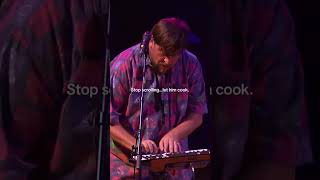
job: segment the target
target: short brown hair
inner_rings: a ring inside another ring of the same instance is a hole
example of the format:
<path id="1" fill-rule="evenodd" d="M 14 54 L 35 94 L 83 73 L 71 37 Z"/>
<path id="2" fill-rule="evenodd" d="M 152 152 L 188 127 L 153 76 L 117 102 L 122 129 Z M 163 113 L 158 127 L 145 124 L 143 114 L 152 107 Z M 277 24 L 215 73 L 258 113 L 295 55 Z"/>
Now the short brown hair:
<path id="1" fill-rule="evenodd" d="M 153 27 L 151 31 L 154 42 L 163 48 L 163 52 L 168 56 L 176 55 L 178 53 L 184 48 L 186 48 L 188 41 L 188 36 L 190 32 L 190 28 L 186 22 L 180 19 L 173 17 L 169 18 L 166 18 L 162 19 L 156 23 Z"/>

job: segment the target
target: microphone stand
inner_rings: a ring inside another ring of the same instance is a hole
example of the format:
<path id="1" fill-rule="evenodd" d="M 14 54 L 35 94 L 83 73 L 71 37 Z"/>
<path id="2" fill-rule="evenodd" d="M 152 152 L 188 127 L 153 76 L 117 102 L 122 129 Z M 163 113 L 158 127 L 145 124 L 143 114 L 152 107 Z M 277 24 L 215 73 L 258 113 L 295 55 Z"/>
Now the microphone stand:
<path id="1" fill-rule="evenodd" d="M 97 171 L 97 177 L 96 175 L 97 180 L 105 180 L 110 178 L 108 174 L 109 170 L 109 143 L 110 145 L 109 138 L 109 128 L 108 123 L 110 118 L 109 113 L 109 106 L 110 96 L 102 91 L 102 98 L 100 114 L 99 119 L 99 143 L 98 148 Z M 103 26 L 103 30 L 105 33 L 106 52 L 106 56 L 104 64 L 104 69 L 103 88 L 108 87 L 110 80 L 110 74 L 109 70 L 110 58 L 109 39 L 110 35 L 110 0 L 96 1 L 99 2 L 96 6 L 98 12 L 102 14 L 101 18 L 101 22 Z M 108 14 L 107 19 L 105 19 L 104 14 Z M 106 25 L 106 21 L 107 20 L 107 28 Z"/>
<path id="2" fill-rule="evenodd" d="M 142 78 L 143 78 L 141 90 L 140 103 L 140 104 L 139 125 L 137 133 L 136 144 L 134 148 L 133 146 L 133 152 L 136 156 L 137 159 L 136 160 L 134 169 L 135 179 L 140 180 L 142 176 L 141 177 L 142 172 L 141 163 L 142 153 L 141 149 L 142 135 L 141 136 L 142 130 L 142 125 L 143 115 L 144 103 L 143 105 L 144 99 L 144 95 L 145 75 L 146 67 L 147 49 L 146 51 L 147 48 L 150 36 L 149 32 L 146 32 L 144 35 L 143 40 L 140 46 L 140 56 L 142 57 L 143 61 L 143 69 Z M 138 171 L 138 175 L 136 177 L 136 170 Z"/>

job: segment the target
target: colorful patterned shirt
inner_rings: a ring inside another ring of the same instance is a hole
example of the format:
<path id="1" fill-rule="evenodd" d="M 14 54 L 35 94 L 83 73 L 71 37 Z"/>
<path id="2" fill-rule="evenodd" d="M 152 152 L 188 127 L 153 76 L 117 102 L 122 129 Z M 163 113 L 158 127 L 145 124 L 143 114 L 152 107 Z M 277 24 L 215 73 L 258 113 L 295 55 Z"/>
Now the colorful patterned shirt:
<path id="1" fill-rule="evenodd" d="M 295 166 L 312 160 L 306 112 L 304 101 L 304 79 L 300 53 L 296 46 L 294 24 L 288 8 L 284 0 L 218 0 L 212 2 L 212 13 L 213 17 L 209 27 L 212 31 L 210 39 L 211 61 L 205 66 L 210 75 L 210 79 L 207 84 L 214 88 L 212 96 L 207 97 L 210 104 L 209 112 L 212 112 L 210 133 L 212 138 L 212 151 L 215 155 L 212 159 L 212 179 L 218 180 L 245 179 L 250 179 L 245 176 L 249 174 L 258 179 L 262 178 L 287 180 L 287 178 L 279 178 L 280 172 L 287 167 L 294 171 Z M 242 87 L 247 87 L 249 93 L 222 95 L 215 93 L 216 87 Z M 274 168 L 279 170 L 269 171 Z"/>
<path id="2" fill-rule="evenodd" d="M 106 8 L 100 12 L 96 11 L 94 7 L 96 0 L 91 1 L 85 0 L 68 1 L 62 0 L 4 0 L 0 7 L 0 180 L 7 180 L 70 179 L 84 180 L 95 179 L 97 170 L 96 169 L 97 145 L 95 141 L 98 133 L 95 123 L 95 119 L 99 112 L 100 96 L 89 96 L 83 93 L 73 93 L 74 88 L 68 93 L 68 83 L 83 87 L 102 87 L 106 45 L 104 28 L 107 22 Z"/>
<path id="3" fill-rule="evenodd" d="M 146 64 L 144 95 L 143 125 L 142 138 L 152 140 L 158 144 L 162 137 L 168 132 L 182 122 L 187 113 L 197 113 L 202 114 L 207 113 L 205 90 L 205 84 L 203 78 L 201 65 L 196 56 L 186 50 L 184 50 L 181 58 L 173 68 L 163 75 L 158 75 L 152 71 L 149 57 L 147 55 Z M 111 83 L 112 89 L 110 111 L 111 115 L 110 122 L 111 125 L 120 124 L 133 136 L 137 132 L 139 124 L 140 100 L 143 70 L 143 59 L 139 54 L 139 46 L 137 45 L 126 50 L 117 56 L 111 63 Z M 111 175 L 113 178 L 117 177 L 130 176 L 130 167 L 124 168 L 125 164 L 113 155 L 119 156 L 120 152 L 116 145 L 112 145 L 111 150 Z M 188 149 L 188 140 L 184 139 L 181 143 L 183 151 Z M 178 173 L 171 178 L 177 177 L 183 177 Z M 183 174 L 191 174 L 187 172 Z M 122 167 L 121 171 L 118 169 Z"/>

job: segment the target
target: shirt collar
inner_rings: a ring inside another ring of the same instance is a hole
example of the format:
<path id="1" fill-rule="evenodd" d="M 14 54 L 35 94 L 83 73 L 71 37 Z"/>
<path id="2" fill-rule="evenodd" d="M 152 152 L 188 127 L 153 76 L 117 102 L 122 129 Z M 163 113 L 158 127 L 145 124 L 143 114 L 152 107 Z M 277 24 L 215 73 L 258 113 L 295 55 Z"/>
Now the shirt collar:
<path id="1" fill-rule="evenodd" d="M 148 66 L 152 67 L 151 60 L 149 56 L 150 55 L 147 55 L 146 64 Z"/>

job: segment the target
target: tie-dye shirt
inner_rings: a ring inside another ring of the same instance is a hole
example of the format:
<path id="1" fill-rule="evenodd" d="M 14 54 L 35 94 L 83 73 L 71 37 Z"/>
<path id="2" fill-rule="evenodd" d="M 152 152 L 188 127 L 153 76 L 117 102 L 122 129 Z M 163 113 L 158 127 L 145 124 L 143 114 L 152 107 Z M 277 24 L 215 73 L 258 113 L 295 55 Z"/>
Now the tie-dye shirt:
<path id="1" fill-rule="evenodd" d="M 144 93 L 143 127 L 142 138 L 152 140 L 158 144 L 162 137 L 168 132 L 182 122 L 187 113 L 197 113 L 202 114 L 207 113 L 207 109 L 205 91 L 205 84 L 203 78 L 201 65 L 196 56 L 186 50 L 184 50 L 181 58 L 172 69 L 162 75 L 157 74 L 152 70 L 149 57 L 146 58 L 146 65 Z M 143 58 L 140 56 L 139 45 L 135 45 L 121 53 L 111 62 L 111 86 L 112 88 L 110 110 L 110 125 L 120 124 L 132 135 L 136 134 L 139 125 L 140 103 L 143 69 Z M 126 177 L 130 176 L 130 168 L 115 156 L 121 156 L 121 152 L 115 144 L 111 144 L 111 157 L 110 159 L 111 177 Z M 185 174 L 178 170 L 172 178 L 176 178 L 189 177 L 190 173 L 185 170 Z M 188 149 L 188 140 L 184 139 L 181 143 L 183 151 Z"/>

